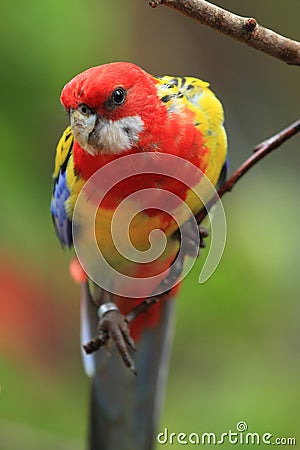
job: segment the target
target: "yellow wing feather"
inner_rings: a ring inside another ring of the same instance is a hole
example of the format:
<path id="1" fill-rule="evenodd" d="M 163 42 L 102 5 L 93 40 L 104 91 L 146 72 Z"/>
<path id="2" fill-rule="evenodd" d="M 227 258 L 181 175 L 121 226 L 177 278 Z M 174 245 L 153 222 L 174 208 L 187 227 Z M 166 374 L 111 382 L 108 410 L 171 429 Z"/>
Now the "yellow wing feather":
<path id="1" fill-rule="evenodd" d="M 209 83 L 193 77 L 180 77 L 164 76 L 158 79 L 158 94 L 162 101 L 166 103 L 166 106 L 170 113 L 180 113 L 180 109 L 187 107 L 194 113 L 195 126 L 200 130 L 204 138 L 206 147 L 209 149 L 206 174 L 213 184 L 216 185 L 221 171 L 226 159 L 227 149 L 227 139 L 225 130 L 223 125 L 224 121 L 224 114 L 222 105 L 213 92 L 209 88 Z"/>
<path id="2" fill-rule="evenodd" d="M 68 126 L 62 135 L 59 141 L 56 149 L 55 162 L 55 167 L 53 175 L 54 180 L 55 179 L 57 178 L 62 167 L 65 165 L 71 151 L 73 144 L 74 139 L 73 136 L 70 125 Z"/>

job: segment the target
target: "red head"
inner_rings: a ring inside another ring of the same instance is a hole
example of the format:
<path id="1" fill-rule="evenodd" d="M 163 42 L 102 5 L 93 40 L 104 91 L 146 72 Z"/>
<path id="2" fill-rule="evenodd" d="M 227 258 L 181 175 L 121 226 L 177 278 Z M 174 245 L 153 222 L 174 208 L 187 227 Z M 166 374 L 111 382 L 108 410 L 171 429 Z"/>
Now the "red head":
<path id="1" fill-rule="evenodd" d="M 61 102 L 70 113 L 72 130 L 76 140 L 82 148 L 92 155 L 100 153 L 109 154 L 119 154 L 133 147 L 138 147 L 141 134 L 147 132 L 155 120 L 161 123 L 164 109 L 157 95 L 156 79 L 134 64 L 122 62 L 117 62 L 88 69 L 71 80 L 64 88 L 61 95 Z"/>

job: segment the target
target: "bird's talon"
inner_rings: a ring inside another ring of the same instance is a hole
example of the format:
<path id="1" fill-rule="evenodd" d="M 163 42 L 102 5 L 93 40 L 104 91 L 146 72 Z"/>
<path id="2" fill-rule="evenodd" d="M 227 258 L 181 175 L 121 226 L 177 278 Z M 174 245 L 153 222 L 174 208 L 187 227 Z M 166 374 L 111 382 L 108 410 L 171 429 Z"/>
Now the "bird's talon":
<path id="1" fill-rule="evenodd" d="M 98 326 L 98 333 L 94 340 L 84 345 L 85 352 L 89 354 L 97 350 L 104 345 L 108 353 L 110 353 L 111 342 L 113 342 L 125 365 L 136 375 L 136 371 L 134 363 L 129 353 L 128 349 L 136 350 L 134 341 L 130 335 L 129 330 L 128 323 L 123 315 L 119 311 L 113 303 L 110 305 L 106 304 L 102 304 L 98 310 L 98 314 L 100 318 Z"/>
<path id="2" fill-rule="evenodd" d="M 201 248 L 205 248 L 206 246 L 206 244 L 205 239 L 209 236 L 209 232 L 208 231 L 205 227 L 199 226 L 199 234 L 200 240 L 199 247 Z"/>
<path id="3" fill-rule="evenodd" d="M 127 344 L 132 350 L 136 352 L 137 350 L 136 345 L 135 347 L 135 343 L 131 336 L 128 334 L 124 334 L 123 332 L 123 335 L 125 339 Z"/>

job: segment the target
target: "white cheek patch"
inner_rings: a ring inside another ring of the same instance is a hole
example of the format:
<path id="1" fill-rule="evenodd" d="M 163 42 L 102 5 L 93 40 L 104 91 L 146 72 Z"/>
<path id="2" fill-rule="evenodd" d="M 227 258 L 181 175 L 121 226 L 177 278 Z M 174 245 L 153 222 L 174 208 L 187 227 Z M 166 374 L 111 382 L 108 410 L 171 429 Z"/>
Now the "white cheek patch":
<path id="1" fill-rule="evenodd" d="M 144 123 L 140 116 L 130 116 L 114 121 L 100 118 L 95 130 L 93 132 L 88 147 L 87 152 L 94 154 L 98 153 L 113 154 L 119 154 L 126 150 L 128 150 L 136 145 L 139 139 L 139 133 L 144 129 Z"/>

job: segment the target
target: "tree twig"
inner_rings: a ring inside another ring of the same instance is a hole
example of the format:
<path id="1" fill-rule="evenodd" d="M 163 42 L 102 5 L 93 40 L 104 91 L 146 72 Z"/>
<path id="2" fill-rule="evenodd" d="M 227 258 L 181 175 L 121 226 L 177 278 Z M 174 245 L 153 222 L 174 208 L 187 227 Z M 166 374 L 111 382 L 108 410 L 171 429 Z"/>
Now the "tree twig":
<path id="1" fill-rule="evenodd" d="M 289 64 L 294 65 L 300 65 L 300 42 L 294 41 L 260 25 L 254 18 L 248 18 L 237 15 L 219 7 L 205 0 L 152 0 L 148 3 L 154 8 L 160 5 L 164 5 L 174 9 L 195 20 L 202 24 L 238 40 L 254 48 Z"/>
<path id="2" fill-rule="evenodd" d="M 218 196 L 213 197 L 211 201 L 206 205 L 206 209 L 204 209 L 195 217 L 199 225 L 202 222 L 208 211 L 213 204 L 227 192 L 231 191 L 234 186 L 241 177 L 247 173 L 250 169 L 267 155 L 279 147 L 285 142 L 299 132 L 300 132 L 300 119 L 299 119 L 284 129 L 273 136 L 255 146 L 252 151 L 251 155 L 231 176 L 224 184 L 218 192 Z"/>
<path id="3" fill-rule="evenodd" d="M 147 312 L 152 306 L 159 302 L 162 298 L 162 296 L 154 296 L 146 299 L 142 302 L 130 310 L 128 314 L 126 315 L 125 320 L 129 323 L 133 322 L 134 320 L 142 314 Z"/>

